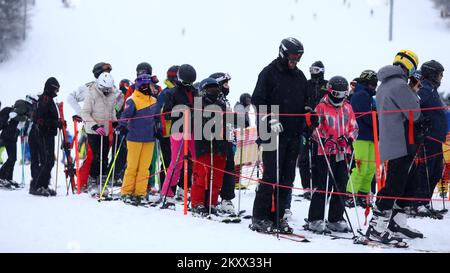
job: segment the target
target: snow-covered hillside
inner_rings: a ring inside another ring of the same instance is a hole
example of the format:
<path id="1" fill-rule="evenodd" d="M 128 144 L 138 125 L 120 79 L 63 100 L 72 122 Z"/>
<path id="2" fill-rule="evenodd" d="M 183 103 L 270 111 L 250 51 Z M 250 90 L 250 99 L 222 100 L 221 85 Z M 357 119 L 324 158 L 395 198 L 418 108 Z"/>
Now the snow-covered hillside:
<path id="1" fill-rule="evenodd" d="M 167 68 L 174 64 L 190 63 L 196 68 L 199 81 L 214 72 L 225 71 L 231 74 L 231 100 L 233 104 L 243 92 L 252 92 L 261 69 L 277 56 L 279 43 L 284 38 L 290 36 L 298 38 L 305 46 L 305 53 L 298 66 L 309 76 L 308 68 L 313 61 L 322 60 L 326 65 L 326 78 L 339 74 L 353 80 L 364 69 L 377 69 L 391 62 L 399 49 L 408 48 L 415 51 L 422 62 L 432 59 L 440 61 L 446 68 L 450 68 L 450 33 L 429 0 L 395 0 L 394 42 L 388 42 L 388 9 L 383 0 L 355 1 L 329 0 L 244 0 L 170 0 L 127 0 L 97 0 L 81 1 L 73 8 L 64 8 L 59 0 L 36 0 L 29 38 L 8 62 L 0 64 L 0 99 L 3 105 L 11 104 L 28 93 L 40 93 L 47 78 L 54 75 L 62 85 L 58 101 L 65 101 L 67 94 L 93 78 L 91 71 L 94 64 L 101 61 L 111 62 L 116 83 L 123 78 L 134 79 L 136 65 L 143 61 L 149 62 L 160 79 L 164 79 Z M 136 208 L 117 202 L 98 202 L 87 196 L 65 196 L 64 174 L 59 167 L 58 196 L 53 198 L 38 198 L 28 194 L 28 189 L 13 192 L 0 190 L 0 252 L 248 252 L 406 252 L 427 251 L 450 252 L 449 215 L 444 220 L 412 219 L 410 225 L 419 229 L 426 235 L 425 239 L 411 241 L 410 249 L 382 249 L 355 245 L 349 240 L 331 240 L 327 237 L 309 234 L 302 230 L 303 219 L 307 216 L 309 201 L 293 201 L 294 218 L 292 222 L 296 232 L 308 235 L 312 243 L 297 243 L 255 233 L 248 229 L 249 220 L 244 220 L 242 224 L 227 225 L 183 215 L 181 206 L 177 211 L 163 211 L 158 208 Z M 242 194 L 242 206 L 250 215 L 255 194 L 253 188 Z M 445 74 L 441 90 L 450 92 L 450 82 Z M 348 211 L 354 227 L 358 227 L 354 209 Z M 358 209 L 360 224 L 365 231 L 363 210 Z M 14 178 L 20 182 L 21 170 L 17 163 Z M 30 176 L 27 166 L 25 175 L 27 182 Z M 66 106 L 67 116 L 71 115 L 71 109 Z M 435 203 L 437 209 L 443 204 Z M 375 15 L 369 15 L 372 8 Z"/>

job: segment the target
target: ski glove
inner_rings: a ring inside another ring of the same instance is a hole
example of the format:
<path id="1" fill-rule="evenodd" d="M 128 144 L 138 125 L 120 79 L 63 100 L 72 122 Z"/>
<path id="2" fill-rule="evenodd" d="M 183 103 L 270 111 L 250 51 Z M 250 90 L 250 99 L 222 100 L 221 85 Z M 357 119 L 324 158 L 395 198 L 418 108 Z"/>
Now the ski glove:
<path id="1" fill-rule="evenodd" d="M 107 135 L 106 131 L 103 126 L 104 125 L 99 125 L 97 124 L 91 127 L 91 129 L 95 131 L 98 135 L 102 136 L 106 136 Z"/>
<path id="2" fill-rule="evenodd" d="M 83 120 L 80 116 L 76 115 L 72 116 L 73 121 L 75 122 L 79 122 L 79 123 L 83 122 Z"/>
<path id="3" fill-rule="evenodd" d="M 321 138 L 321 141 L 324 147 L 326 153 L 327 153 L 331 151 L 336 149 L 336 145 L 337 145 L 336 141 L 334 140 L 330 137 L 326 138 Z"/>
<path id="4" fill-rule="evenodd" d="M 15 112 L 10 112 L 9 115 L 9 120 L 7 121 L 9 121 L 17 117 L 17 113 Z"/>
<path id="5" fill-rule="evenodd" d="M 272 133 L 273 132 L 278 134 L 282 132 L 283 132 L 283 127 L 282 125 L 276 118 L 271 118 L 269 121 L 269 125 Z M 261 118 L 261 121 L 265 122 L 264 121 L 270 116 L 274 117 L 273 116 L 275 115 L 273 113 L 269 113 L 271 114 L 266 115 Z"/>
<path id="6" fill-rule="evenodd" d="M 336 141 L 338 146 L 339 150 L 345 150 L 349 145 L 350 147 L 352 143 L 352 139 L 345 136 L 339 136 Z"/>

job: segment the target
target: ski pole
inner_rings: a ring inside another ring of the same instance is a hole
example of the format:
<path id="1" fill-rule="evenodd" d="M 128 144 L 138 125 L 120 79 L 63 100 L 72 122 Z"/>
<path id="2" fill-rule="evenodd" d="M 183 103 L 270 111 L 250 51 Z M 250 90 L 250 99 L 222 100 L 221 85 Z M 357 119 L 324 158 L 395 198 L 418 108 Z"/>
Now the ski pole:
<path id="1" fill-rule="evenodd" d="M 313 175 L 312 166 L 312 144 L 310 140 L 309 139 L 308 144 L 309 163 L 310 175 L 310 180 L 309 178 L 310 186 L 310 196 L 312 197 L 313 192 L 312 179 L 312 173 Z"/>
<path id="2" fill-rule="evenodd" d="M 238 192 L 238 216 L 240 212 L 241 196 L 241 182 L 242 170 L 243 158 L 244 140 L 244 130 L 245 129 L 241 128 L 240 135 L 241 139 L 240 140 L 241 143 L 240 148 L 240 167 L 238 181 L 239 185 Z"/>
<path id="3" fill-rule="evenodd" d="M 25 143 L 24 128 L 21 128 L 20 132 L 21 136 L 21 144 L 22 162 L 22 170 L 21 185 L 22 189 L 25 185 L 24 171 L 25 159 Z"/>
<path id="4" fill-rule="evenodd" d="M 58 174 L 59 162 L 59 157 L 60 141 L 61 133 L 61 129 L 58 130 L 57 143 L 57 154 L 56 165 L 55 182 L 55 191 L 57 191 Z"/>
<path id="5" fill-rule="evenodd" d="M 99 159 L 100 165 L 100 169 L 98 178 L 99 180 L 99 184 L 98 191 L 100 194 L 102 189 L 102 185 L 103 167 L 103 141 L 104 143 L 102 134 L 98 136 L 100 136 L 100 161 Z M 99 199 L 103 198 L 102 197 L 102 195 L 99 195 Z"/>
<path id="6" fill-rule="evenodd" d="M 349 178 L 352 194 L 353 199 L 355 207 L 355 212 L 358 224 L 358 231 L 359 231 L 363 230 L 361 229 L 359 217 L 356 204 L 356 200 L 354 188 L 352 178 L 350 173 L 350 169 L 353 162 L 354 154 L 354 150 L 351 155 L 350 165 L 348 162 L 346 155 L 345 158 L 346 164 Z"/>
<path id="7" fill-rule="evenodd" d="M 276 215 L 277 237 L 279 240 L 279 230 L 280 232 L 279 225 L 279 220 L 280 215 L 279 208 L 279 188 L 280 184 L 279 177 L 279 170 L 280 172 L 279 165 L 279 133 L 277 133 L 276 138 L 276 143 L 277 147 L 276 154 L 276 177 L 277 181 L 276 194 Z"/>
<path id="8" fill-rule="evenodd" d="M 356 235 L 354 231 L 349 217 L 347 211 L 345 207 L 345 204 L 341 195 L 338 195 L 341 205 L 343 206 L 345 215 L 349 224 L 354 237 L 356 237 Z M 337 181 L 336 181 L 329 161 L 326 155 L 325 158 L 328 168 L 330 172 L 331 177 L 334 183 L 334 186 L 339 192 L 339 188 L 337 186 Z M 320 134 L 317 127 L 315 128 L 317 136 L 319 143 L 323 151 L 325 151 L 322 141 L 320 137 Z"/>
<path id="9" fill-rule="evenodd" d="M 325 194 L 324 205 L 323 222 L 323 231 L 325 234 L 326 226 L 326 209 L 328 202 L 328 197 L 329 179 L 329 170 L 327 171 L 326 186 Z M 327 156 L 325 155 L 324 155 L 325 157 Z"/>
<path id="10" fill-rule="evenodd" d="M 105 181 L 105 185 L 104 185 L 102 190 L 100 196 L 103 196 L 104 191 L 106 188 L 109 181 L 109 179 L 113 170 L 115 167 L 116 159 L 117 159 L 120 152 L 120 150 L 122 146 L 122 144 L 126 136 L 124 134 L 121 138 L 121 139 L 118 150 L 116 150 L 116 154 L 114 156 L 113 162 L 106 179 Z"/>
<path id="11" fill-rule="evenodd" d="M 111 190 L 111 195 L 113 194 L 114 186 L 115 181 L 116 183 L 115 174 L 115 162 L 116 156 L 113 161 L 112 170 L 112 177 L 113 181 L 110 186 Z M 119 133 L 117 132 L 115 132 L 115 136 L 114 151 L 118 155 L 120 150 L 120 146 L 118 150 L 118 148 L 117 143 L 118 145 L 118 141 Z M 105 181 L 105 184 L 107 184 L 107 181 Z M 121 143 L 119 144 L 122 144 L 122 140 Z M 109 177 L 109 174 L 108 175 Z"/>
<path id="12" fill-rule="evenodd" d="M 210 169 L 210 177 L 209 194 L 209 215 L 211 215 L 212 198 L 212 194 L 213 176 L 213 156 L 213 143 L 211 138 L 210 143 L 210 163 L 211 165 L 209 169 Z"/>
<path id="13" fill-rule="evenodd" d="M 161 145 L 159 141 L 158 142 L 159 150 L 161 151 L 160 155 L 160 159 L 162 163 L 164 174 L 167 175 L 167 172 L 165 164 L 164 157 L 162 151 Z"/>
<path id="14" fill-rule="evenodd" d="M 427 160 L 427 155 L 425 145 L 423 145 L 424 158 L 425 166 L 427 181 L 427 187 L 428 195 L 430 196 L 430 200 L 431 210 L 434 211 L 432 198 L 432 194 L 430 184 L 429 173 Z"/>

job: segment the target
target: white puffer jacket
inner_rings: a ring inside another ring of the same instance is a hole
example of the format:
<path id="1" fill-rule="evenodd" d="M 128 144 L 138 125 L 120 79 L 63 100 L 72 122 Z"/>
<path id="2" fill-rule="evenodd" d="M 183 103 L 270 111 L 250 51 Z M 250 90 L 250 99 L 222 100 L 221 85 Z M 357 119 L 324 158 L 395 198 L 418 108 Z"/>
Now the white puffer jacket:
<path id="1" fill-rule="evenodd" d="M 98 134 L 91 128 L 96 124 L 104 126 L 106 132 L 109 132 L 109 121 L 116 121 L 115 101 L 115 97 L 113 91 L 106 96 L 98 89 L 96 84 L 94 84 L 89 87 L 89 92 L 87 92 L 82 111 L 81 115 L 86 124 L 85 128 L 87 134 Z"/>

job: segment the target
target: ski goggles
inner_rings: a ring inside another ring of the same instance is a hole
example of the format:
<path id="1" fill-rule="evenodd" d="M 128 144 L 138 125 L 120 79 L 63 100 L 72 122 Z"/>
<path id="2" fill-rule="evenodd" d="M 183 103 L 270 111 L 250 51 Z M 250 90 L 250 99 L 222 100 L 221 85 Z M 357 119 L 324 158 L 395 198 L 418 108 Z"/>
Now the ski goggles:
<path id="1" fill-rule="evenodd" d="M 315 74 L 324 73 L 325 69 L 320 67 L 315 66 L 311 66 L 313 67 L 309 67 L 311 68 L 309 69 L 311 74 Z"/>
<path id="2" fill-rule="evenodd" d="M 333 97 L 341 99 L 347 97 L 348 95 L 348 91 L 341 91 L 329 89 L 329 91 Z"/>
<path id="3" fill-rule="evenodd" d="M 297 62 L 299 62 L 302 55 L 303 54 L 289 54 L 288 57 L 288 61 Z"/>
<path id="4" fill-rule="evenodd" d="M 227 73 L 224 73 L 224 75 L 218 78 L 216 78 L 216 81 L 219 83 L 226 81 L 227 81 L 231 80 L 231 76 Z"/>

